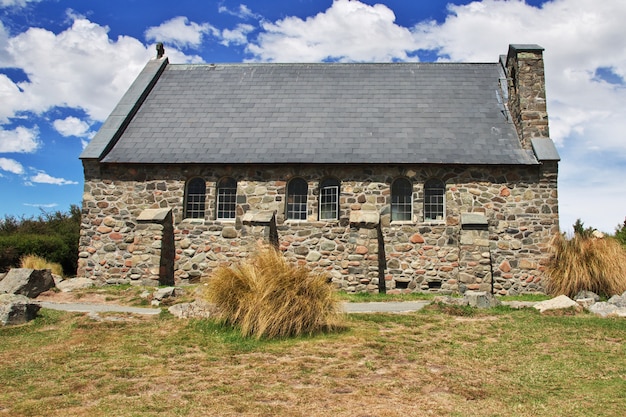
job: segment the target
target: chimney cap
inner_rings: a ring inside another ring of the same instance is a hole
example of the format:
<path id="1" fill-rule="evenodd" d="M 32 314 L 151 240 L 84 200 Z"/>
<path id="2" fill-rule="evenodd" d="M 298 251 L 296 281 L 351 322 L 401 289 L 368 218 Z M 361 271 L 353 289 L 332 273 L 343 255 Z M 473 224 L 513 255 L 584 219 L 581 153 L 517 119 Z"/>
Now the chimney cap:
<path id="1" fill-rule="evenodd" d="M 506 57 L 506 64 L 507 68 L 509 61 L 519 53 L 524 52 L 533 52 L 539 55 L 542 55 L 542 53 L 545 49 L 539 45 L 535 44 L 510 44 L 509 47 L 508 53 Z"/>

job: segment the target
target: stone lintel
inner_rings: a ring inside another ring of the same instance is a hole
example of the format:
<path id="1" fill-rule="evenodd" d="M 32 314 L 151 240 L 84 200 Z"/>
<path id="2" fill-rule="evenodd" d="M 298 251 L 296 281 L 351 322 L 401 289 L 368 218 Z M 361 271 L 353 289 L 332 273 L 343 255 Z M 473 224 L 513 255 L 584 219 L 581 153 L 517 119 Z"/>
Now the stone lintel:
<path id="1" fill-rule="evenodd" d="M 488 221 L 484 214 L 480 213 L 461 213 L 461 224 L 463 229 L 486 230 L 488 227 Z"/>
<path id="2" fill-rule="evenodd" d="M 372 210 L 356 210 L 350 212 L 350 224 L 363 227 L 375 227 L 379 224 L 380 220 L 380 215 L 378 211 Z"/>
<path id="3" fill-rule="evenodd" d="M 244 214 L 242 218 L 242 223 L 245 225 L 267 225 L 271 223 L 275 215 L 275 212 L 270 210 L 264 211 L 249 211 Z"/>
<path id="4" fill-rule="evenodd" d="M 159 209 L 146 209 L 141 212 L 137 218 L 137 221 L 149 222 L 154 223 L 162 223 L 167 217 L 171 212 L 171 208 L 161 208 Z"/>

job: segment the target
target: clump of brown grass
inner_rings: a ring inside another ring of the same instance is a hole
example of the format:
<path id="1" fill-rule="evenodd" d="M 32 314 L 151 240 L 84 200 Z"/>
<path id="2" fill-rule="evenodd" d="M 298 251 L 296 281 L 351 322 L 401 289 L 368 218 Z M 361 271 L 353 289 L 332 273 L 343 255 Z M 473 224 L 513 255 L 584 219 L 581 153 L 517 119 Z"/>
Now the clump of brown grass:
<path id="1" fill-rule="evenodd" d="M 547 270 L 546 291 L 551 295 L 557 296 L 563 294 L 573 297 L 582 290 L 591 291 L 599 295 L 609 297 L 616 294 L 622 294 L 626 289 L 626 252 L 619 242 L 611 238 L 595 238 L 579 234 L 575 234 L 570 240 L 561 234 L 556 234 L 552 240 L 551 247 L 553 255 Z"/>
<path id="2" fill-rule="evenodd" d="M 36 255 L 32 255 L 23 256 L 20 260 L 20 267 L 23 268 L 35 269 L 39 270 L 44 269 L 50 269 L 53 274 L 57 275 L 62 276 L 63 272 L 61 265 L 57 263 L 49 262 L 45 259 Z"/>
<path id="3" fill-rule="evenodd" d="M 332 330 L 339 327 L 339 318 L 338 299 L 325 274 L 313 273 L 306 268 L 293 265 L 287 262 L 280 252 L 271 247 L 262 247 L 255 256 L 246 263 L 240 263 L 231 267 L 219 267 L 209 279 L 205 297 L 217 307 L 221 319 L 240 328 L 243 335 L 258 338 L 272 338 L 314 334 L 318 332 Z"/>

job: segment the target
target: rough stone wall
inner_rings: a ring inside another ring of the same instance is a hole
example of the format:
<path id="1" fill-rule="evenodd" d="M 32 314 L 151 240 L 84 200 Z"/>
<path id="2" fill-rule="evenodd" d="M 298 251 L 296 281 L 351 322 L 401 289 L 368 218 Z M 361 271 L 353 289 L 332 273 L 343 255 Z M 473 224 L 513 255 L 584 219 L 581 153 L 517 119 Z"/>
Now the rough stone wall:
<path id="1" fill-rule="evenodd" d="M 508 88 L 509 100 L 509 109 L 523 147 L 528 150 L 532 149 L 531 138 L 549 138 L 549 132 L 545 85 L 544 64 L 542 49 L 524 50 L 516 51 L 512 48 L 507 59 L 506 70 L 509 80 Z"/>
<path id="2" fill-rule="evenodd" d="M 131 166 L 101 165 L 84 160 L 85 182 L 78 274 L 102 282 L 146 283 L 155 281 L 142 273 L 134 261 L 143 259 L 147 228 L 136 217 L 147 208 L 170 208 L 173 217 L 176 282 L 194 280 L 208 276 L 213 269 L 248 257 L 260 242 L 268 242 L 269 226 L 245 225 L 240 218 L 248 211 L 275 211 L 280 248 L 288 258 L 300 264 L 329 274 L 337 286 L 348 291 L 377 291 L 379 277 L 379 243 L 377 228 L 349 224 L 350 212 L 360 210 L 378 211 L 387 268 L 384 273 L 386 288 L 392 292 L 423 291 L 455 292 L 484 286 L 485 259 L 493 270 L 494 290 L 502 294 L 540 290 L 548 243 L 552 235 L 558 231 L 557 164 L 527 167 L 401 166 L 210 166 Z M 413 182 L 413 220 L 408 222 L 390 222 L 390 188 L 392 180 L 401 175 Z M 488 229 L 480 242 L 480 259 L 468 260 L 461 238 L 460 215 L 467 212 L 483 214 L 488 221 Z M 286 221 L 284 216 L 286 183 L 293 177 L 305 178 L 308 185 L 308 221 Z M 341 179 L 340 218 L 336 221 L 318 221 L 318 184 L 327 176 Z M 446 185 L 445 206 L 447 218 L 440 222 L 423 222 L 423 185 L 429 178 L 440 178 Z M 215 220 L 215 185 L 224 175 L 237 179 L 237 219 L 231 222 Z M 196 176 L 204 178 L 208 187 L 206 219 L 184 219 L 185 181 Z"/>

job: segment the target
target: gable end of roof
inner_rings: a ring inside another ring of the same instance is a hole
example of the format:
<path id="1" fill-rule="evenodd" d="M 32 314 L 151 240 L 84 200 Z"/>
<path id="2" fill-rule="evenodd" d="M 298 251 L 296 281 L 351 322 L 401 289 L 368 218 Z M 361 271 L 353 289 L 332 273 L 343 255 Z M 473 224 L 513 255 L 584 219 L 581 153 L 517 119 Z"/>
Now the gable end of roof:
<path id="1" fill-rule="evenodd" d="M 161 75 L 169 63 L 168 57 L 150 60 L 127 91 L 106 120 L 95 136 L 81 154 L 79 159 L 102 159 L 106 154 L 115 144 L 147 97 Z"/>

